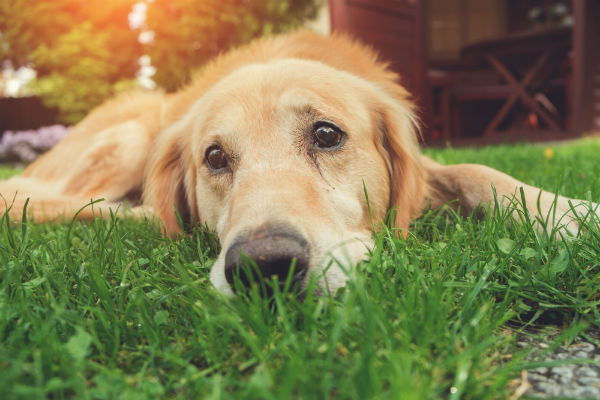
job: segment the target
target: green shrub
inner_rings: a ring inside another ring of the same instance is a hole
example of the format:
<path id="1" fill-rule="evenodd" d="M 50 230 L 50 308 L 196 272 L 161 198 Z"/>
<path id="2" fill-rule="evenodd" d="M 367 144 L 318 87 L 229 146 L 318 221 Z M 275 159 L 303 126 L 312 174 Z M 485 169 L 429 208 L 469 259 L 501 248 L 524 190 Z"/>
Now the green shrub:
<path id="1" fill-rule="evenodd" d="M 138 85 L 136 78 L 140 56 L 148 54 L 157 70 L 154 79 L 159 86 L 169 91 L 179 88 L 190 79 L 192 71 L 220 52 L 264 34 L 281 32 L 315 16 L 323 0 L 240 0 L 218 1 L 168 0 L 147 1 L 147 18 L 144 26 L 134 29 L 129 27 L 129 15 L 138 0 L 9 0 L 0 2 L 0 65 L 16 68 L 31 67 L 35 69 L 38 78 L 29 85 L 34 95 L 39 95 L 47 106 L 59 107 L 62 123 L 76 123 L 93 108 L 118 92 Z M 141 30 L 154 31 L 154 40 L 143 45 L 137 40 Z"/>

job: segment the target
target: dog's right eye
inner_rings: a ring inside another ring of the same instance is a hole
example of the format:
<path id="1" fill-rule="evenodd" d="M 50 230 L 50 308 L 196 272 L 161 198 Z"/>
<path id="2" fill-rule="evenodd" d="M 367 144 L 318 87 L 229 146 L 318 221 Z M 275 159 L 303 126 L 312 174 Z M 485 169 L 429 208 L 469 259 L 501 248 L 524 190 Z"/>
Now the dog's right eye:
<path id="1" fill-rule="evenodd" d="M 228 160 L 225 152 L 220 146 L 216 145 L 212 145 L 207 149 L 205 153 L 205 157 L 206 163 L 209 168 L 215 172 L 220 172 L 228 167 Z"/>
<path id="2" fill-rule="evenodd" d="M 345 138 L 345 135 L 341 129 L 334 125 L 329 123 L 319 123 L 314 127 L 313 136 L 313 143 L 316 148 L 320 150 L 329 151 L 335 150 L 342 146 Z"/>

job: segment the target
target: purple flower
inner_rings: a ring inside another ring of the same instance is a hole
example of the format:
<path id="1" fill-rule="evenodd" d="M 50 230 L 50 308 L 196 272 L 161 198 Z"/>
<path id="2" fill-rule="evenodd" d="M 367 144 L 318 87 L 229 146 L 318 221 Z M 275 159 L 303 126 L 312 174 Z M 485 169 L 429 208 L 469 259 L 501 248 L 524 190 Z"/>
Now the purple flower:
<path id="1" fill-rule="evenodd" d="M 36 130 L 14 131 L 5 131 L 0 140 L 0 162 L 13 162 L 17 161 L 30 162 L 34 160 L 42 153 L 48 150 L 65 137 L 70 128 L 60 125 L 52 125 L 54 126 L 43 127 Z"/>

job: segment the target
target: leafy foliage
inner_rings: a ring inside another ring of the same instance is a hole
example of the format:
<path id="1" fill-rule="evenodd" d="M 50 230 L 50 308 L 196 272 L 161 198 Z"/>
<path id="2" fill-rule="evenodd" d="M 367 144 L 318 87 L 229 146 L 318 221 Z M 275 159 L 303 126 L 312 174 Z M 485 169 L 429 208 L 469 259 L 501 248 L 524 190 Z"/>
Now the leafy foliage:
<path id="1" fill-rule="evenodd" d="M 41 97 L 47 106 L 60 108 L 63 122 L 70 123 L 77 122 L 92 108 L 98 105 L 117 91 L 132 86 L 124 82 L 134 80 L 138 67 L 138 59 L 142 54 L 142 48 L 137 38 L 138 33 L 129 28 L 128 15 L 135 0 L 92 0 L 83 2 L 76 0 L 5 0 L 0 7 L 0 59 L 3 64 L 9 63 L 13 67 L 30 66 L 35 69 L 38 79 L 32 83 L 32 91 Z"/>
<path id="2" fill-rule="evenodd" d="M 142 45 L 138 39 L 141 29 L 130 29 L 129 14 L 137 0 L 1 0 L 0 5 L 0 64 L 14 67 L 31 66 L 36 70 L 38 79 L 31 84 L 33 92 L 42 97 L 46 105 L 59 107 L 63 122 L 75 123 L 94 107 L 116 93 L 136 85 L 135 77 L 139 67 L 139 59 L 144 53 L 150 55 L 153 64 L 157 69 L 155 80 L 160 86 L 170 91 L 178 88 L 189 80 L 192 70 L 220 52 L 260 35 L 280 32 L 290 28 L 315 15 L 323 0 L 164 0 L 146 1 L 147 17 L 144 30 L 154 32 L 154 40 Z"/>
<path id="3" fill-rule="evenodd" d="M 74 123 L 80 120 L 94 107 L 100 104 L 118 91 L 125 90 L 136 86 L 135 78 L 135 70 L 131 69 L 128 74 L 115 59 L 109 45 L 110 32 L 96 32 L 89 21 L 75 27 L 68 33 L 60 36 L 52 46 L 42 45 L 35 49 L 30 55 L 35 65 L 43 65 L 49 72 L 31 83 L 31 87 L 35 93 L 43 98 L 46 106 L 59 108 L 64 122 Z"/>
<path id="4" fill-rule="evenodd" d="M 202 1 L 188 0 L 156 0 L 148 4 L 147 28 L 154 33 L 154 39 L 147 47 L 147 51 L 157 69 L 154 79 L 160 86 L 170 91 L 175 90 L 188 81 L 193 70 L 226 49 L 247 42 L 256 37 L 281 32 L 298 25 L 307 19 L 315 17 L 324 0 L 206 0 Z"/>
<path id="5" fill-rule="evenodd" d="M 112 62 L 115 70 L 119 70 L 122 76 L 132 76 L 137 70 L 137 58 L 141 53 L 141 46 L 137 40 L 138 33 L 129 28 L 128 16 L 136 0 L 3 0 L 0 5 L 0 59 L 4 62 L 10 62 L 13 67 L 29 66 L 32 62 L 32 54 L 41 46 L 52 49 L 62 36 L 71 34 L 73 30 L 86 33 L 79 40 L 90 40 L 103 31 L 103 41 L 94 43 L 96 47 L 105 47 L 96 51 L 113 51 Z M 72 59 L 63 60 L 64 64 L 46 63 L 33 57 L 34 65 L 38 75 L 43 77 L 55 71 L 59 65 L 68 64 Z M 56 58 L 60 57 L 60 51 L 65 49 L 58 48 Z M 67 52 L 66 56 L 74 55 Z M 71 46 L 75 45 L 72 39 Z M 76 50 L 72 47 L 69 51 Z"/>

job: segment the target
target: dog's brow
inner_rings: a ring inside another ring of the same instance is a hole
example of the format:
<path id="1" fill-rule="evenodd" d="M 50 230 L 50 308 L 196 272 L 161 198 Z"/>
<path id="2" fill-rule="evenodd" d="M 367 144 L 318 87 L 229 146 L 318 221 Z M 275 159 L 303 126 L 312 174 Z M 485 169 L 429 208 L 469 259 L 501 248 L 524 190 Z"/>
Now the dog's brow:
<path id="1" fill-rule="evenodd" d="M 308 103 L 305 103 L 293 108 L 293 112 L 304 122 L 309 122 L 313 123 L 319 121 L 329 122 L 333 124 L 338 125 L 332 118 L 328 117 L 326 113 L 319 110 L 312 104 Z"/>
<path id="2" fill-rule="evenodd" d="M 314 116 L 318 114 L 315 108 L 310 102 L 302 102 L 294 103 L 286 105 L 286 109 L 291 111 L 299 117 L 309 118 Z"/>

